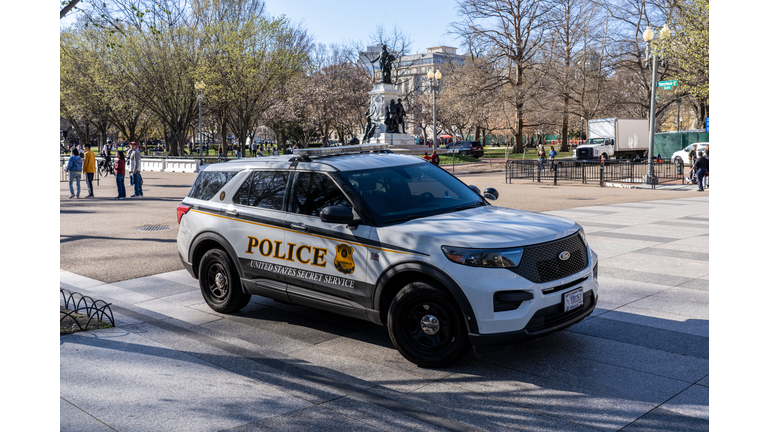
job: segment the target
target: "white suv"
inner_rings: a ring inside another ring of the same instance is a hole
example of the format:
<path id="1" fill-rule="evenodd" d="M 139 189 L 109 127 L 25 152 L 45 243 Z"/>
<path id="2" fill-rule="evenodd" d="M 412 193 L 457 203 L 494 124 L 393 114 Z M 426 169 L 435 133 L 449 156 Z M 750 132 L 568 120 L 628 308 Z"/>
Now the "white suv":
<path id="1" fill-rule="evenodd" d="M 597 300 L 597 255 L 589 249 L 583 229 L 570 219 L 492 206 L 487 200 L 495 200 L 499 194 L 491 187 L 483 194 L 475 187 L 466 185 L 446 171 L 419 158 L 391 153 L 385 145 L 361 145 L 298 151 L 295 155 L 245 159 L 209 165 L 199 173 L 189 194 L 178 207 L 178 251 L 185 268 L 199 281 L 203 297 L 213 310 L 224 313 L 236 312 L 248 303 L 253 293 L 283 302 L 314 307 L 387 326 L 392 341 L 402 355 L 417 365 L 432 367 L 448 366 L 474 346 L 477 353 L 536 338 L 565 328 L 585 318 L 594 310 Z"/>
<path id="2" fill-rule="evenodd" d="M 698 143 L 692 144 L 683 149 L 673 153 L 671 159 L 674 163 L 682 165 L 690 165 L 689 157 L 688 155 L 691 149 L 696 148 L 696 153 L 698 158 L 698 151 L 703 152 L 709 146 L 709 142 L 702 142 Z"/>

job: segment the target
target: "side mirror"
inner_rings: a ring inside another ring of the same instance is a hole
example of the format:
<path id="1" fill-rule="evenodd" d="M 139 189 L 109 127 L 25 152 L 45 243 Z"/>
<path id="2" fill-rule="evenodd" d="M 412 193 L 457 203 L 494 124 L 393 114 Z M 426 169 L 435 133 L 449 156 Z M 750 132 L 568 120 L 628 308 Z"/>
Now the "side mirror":
<path id="1" fill-rule="evenodd" d="M 342 206 L 328 206 L 323 209 L 320 214 L 321 220 L 328 223 L 347 223 L 351 222 L 354 218 L 353 212 L 350 208 Z"/>
<path id="2" fill-rule="evenodd" d="M 477 195 L 481 195 L 481 192 L 479 188 L 473 185 L 469 185 L 468 187 L 474 191 Z"/>
<path id="3" fill-rule="evenodd" d="M 494 188 L 487 188 L 484 190 L 484 194 L 483 194 L 486 199 L 493 200 L 497 200 L 499 196 L 499 195 L 498 191 Z"/>

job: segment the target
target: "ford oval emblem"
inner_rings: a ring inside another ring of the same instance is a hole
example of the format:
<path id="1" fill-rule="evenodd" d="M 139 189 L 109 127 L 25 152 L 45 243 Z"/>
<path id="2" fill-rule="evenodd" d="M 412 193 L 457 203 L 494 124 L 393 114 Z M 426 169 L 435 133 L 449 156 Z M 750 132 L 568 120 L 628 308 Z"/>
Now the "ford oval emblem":
<path id="1" fill-rule="evenodd" d="M 570 257 L 570 252 L 566 251 L 562 251 L 558 256 L 560 260 L 565 261 L 569 259 Z"/>

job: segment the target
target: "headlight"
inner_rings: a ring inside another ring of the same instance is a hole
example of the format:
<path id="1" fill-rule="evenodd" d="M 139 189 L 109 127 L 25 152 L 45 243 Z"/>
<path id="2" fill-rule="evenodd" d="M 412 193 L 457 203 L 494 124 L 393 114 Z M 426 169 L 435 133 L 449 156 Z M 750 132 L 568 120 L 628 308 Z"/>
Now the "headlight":
<path id="1" fill-rule="evenodd" d="M 479 249 L 461 248 L 449 246 L 441 246 L 446 257 L 451 261 L 459 264 L 476 267 L 507 268 L 516 267 L 520 262 L 523 252 L 523 248 L 503 249 Z"/>
<path id="2" fill-rule="evenodd" d="M 586 235 L 584 230 L 583 227 L 580 227 L 579 232 L 579 234 L 585 246 L 587 245 Z"/>

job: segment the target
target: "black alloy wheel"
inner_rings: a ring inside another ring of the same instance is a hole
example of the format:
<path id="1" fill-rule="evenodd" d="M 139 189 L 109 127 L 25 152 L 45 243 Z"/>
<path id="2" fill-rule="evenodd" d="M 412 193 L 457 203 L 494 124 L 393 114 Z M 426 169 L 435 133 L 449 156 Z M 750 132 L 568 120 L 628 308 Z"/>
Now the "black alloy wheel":
<path id="1" fill-rule="evenodd" d="M 388 313 L 388 329 L 392 341 L 400 353 L 408 360 L 420 366 L 433 368 L 447 366 L 453 363 L 466 353 L 470 347 L 465 324 L 460 310 L 449 294 L 426 281 L 417 281 L 409 284 L 398 293 L 390 306 Z"/>
<path id="2" fill-rule="evenodd" d="M 240 310 L 250 301 L 251 295 L 243 292 L 236 269 L 226 252 L 220 249 L 211 249 L 204 254 L 200 262 L 199 271 L 199 282 L 202 294 L 206 302 L 214 311 L 222 313 L 231 313 Z"/>

